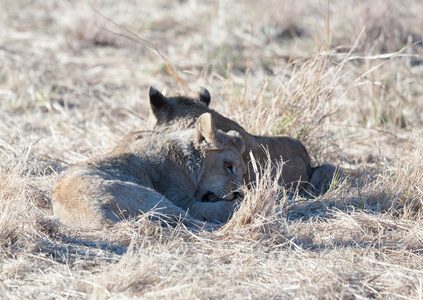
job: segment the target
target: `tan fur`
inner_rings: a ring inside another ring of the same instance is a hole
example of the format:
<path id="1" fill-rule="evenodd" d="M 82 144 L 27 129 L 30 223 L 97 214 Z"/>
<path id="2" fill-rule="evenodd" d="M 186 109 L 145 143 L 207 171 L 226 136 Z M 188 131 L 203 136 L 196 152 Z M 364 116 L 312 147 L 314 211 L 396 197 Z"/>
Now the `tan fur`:
<path id="1" fill-rule="evenodd" d="M 196 118 L 202 114 L 207 112 L 212 115 L 217 128 L 225 132 L 235 130 L 240 133 L 244 140 L 246 145 L 246 151 L 243 156 L 244 161 L 247 165 L 249 170 L 247 180 L 254 181 L 256 177 L 251 169 L 249 152 L 252 151 L 255 158 L 262 166 L 267 159 L 267 154 L 265 150 L 269 151 L 270 156 L 275 163 L 279 163 L 283 160 L 282 178 L 280 183 L 288 187 L 300 187 L 314 193 L 320 192 L 321 182 L 326 181 L 330 181 L 334 174 L 334 167 L 330 165 L 321 166 L 316 168 L 311 168 L 310 157 L 304 145 L 299 141 L 293 138 L 286 136 L 276 136 L 268 137 L 251 135 L 243 129 L 240 125 L 216 112 L 208 107 L 210 103 L 210 94 L 206 89 L 202 88 L 196 97 L 192 97 L 176 96 L 167 98 L 151 87 L 149 92 L 150 102 L 150 111 L 147 123 L 147 128 L 158 130 L 165 132 L 169 132 L 186 128 L 192 128 L 195 123 Z M 316 172 L 316 176 L 313 175 L 315 170 L 322 168 L 322 172 Z"/>
<path id="2" fill-rule="evenodd" d="M 230 216 L 237 202 L 237 192 L 246 168 L 242 158 L 242 153 L 245 149 L 242 137 L 235 131 L 224 133 L 215 128 L 210 113 L 200 116 L 194 128 L 172 133 L 142 132 L 134 132 L 125 137 L 112 152 L 72 166 L 65 172 L 53 193 L 53 208 L 55 216 L 63 223 L 67 225 L 94 228 L 101 228 L 115 223 L 123 219 L 130 218 L 154 210 L 167 216 L 172 220 L 185 218 L 185 224 L 199 224 L 199 221 L 225 222 Z M 210 202 L 210 196 L 221 201 Z"/>

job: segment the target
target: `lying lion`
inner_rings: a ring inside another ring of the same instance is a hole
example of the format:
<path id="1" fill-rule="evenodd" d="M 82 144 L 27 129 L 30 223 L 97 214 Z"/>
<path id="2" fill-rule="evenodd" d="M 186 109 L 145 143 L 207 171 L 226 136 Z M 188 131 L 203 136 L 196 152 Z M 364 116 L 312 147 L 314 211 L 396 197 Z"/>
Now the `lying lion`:
<path id="1" fill-rule="evenodd" d="M 149 117 L 147 123 L 147 128 L 157 130 L 164 132 L 170 132 L 193 127 L 198 116 L 204 113 L 210 113 L 213 117 L 216 127 L 225 132 L 232 130 L 239 132 L 245 141 L 246 147 L 243 158 L 248 167 L 247 181 L 251 182 L 256 179 L 256 175 L 250 170 L 251 166 L 249 152 L 251 151 L 260 165 L 264 165 L 268 157 L 266 151 L 268 151 L 273 162 L 280 163 L 283 159 L 283 166 L 280 184 L 288 188 L 297 188 L 308 193 L 316 194 L 322 191 L 323 185 L 331 181 L 337 170 L 333 165 L 325 165 L 311 168 L 310 157 L 304 145 L 299 141 L 293 138 L 286 136 L 277 136 L 269 137 L 252 135 L 247 132 L 237 123 L 225 117 L 208 107 L 211 100 L 209 92 L 204 88 L 201 89 L 197 97 L 193 98 L 182 96 L 166 97 L 151 86 L 149 92 L 150 104 L 150 108 Z"/>
<path id="2" fill-rule="evenodd" d="M 134 132 L 126 136 L 113 151 L 72 166 L 64 173 L 53 193 L 53 213 L 63 224 L 98 229 L 115 223 L 123 219 L 132 218 L 152 210 L 174 219 L 184 219 L 185 224 L 199 224 L 199 221 L 224 222 L 228 220 L 237 202 L 239 185 L 246 170 L 242 157 L 245 147 L 243 139 L 238 132 L 232 131 L 224 133 L 216 129 L 209 113 L 201 114 L 195 124 L 194 128 L 172 133 L 142 132 Z"/>

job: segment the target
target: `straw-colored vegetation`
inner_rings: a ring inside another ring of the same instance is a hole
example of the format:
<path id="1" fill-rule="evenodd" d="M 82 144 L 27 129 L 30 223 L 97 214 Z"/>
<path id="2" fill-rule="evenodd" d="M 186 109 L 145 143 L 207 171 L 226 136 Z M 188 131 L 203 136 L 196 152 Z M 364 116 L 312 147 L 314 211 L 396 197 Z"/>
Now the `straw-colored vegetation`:
<path id="1" fill-rule="evenodd" d="M 423 295 L 423 121 L 423 4 L 419 0 L 333 1 L 256 1 L 22 1 L 0 0 L 0 299 L 125 298 L 254 298 L 350 299 L 363 298 L 421 299 Z M 108 151 L 128 132 L 144 129 L 148 106 L 147 90 L 151 84 L 166 94 L 187 93 L 199 86 L 206 86 L 212 95 L 212 107 L 235 120 L 253 134 L 288 134 L 301 140 L 307 147 L 315 165 L 328 162 L 342 167 L 350 176 L 349 180 L 335 182 L 326 194 L 313 199 L 288 196 L 268 177 L 269 165 L 253 190 L 249 191 L 234 218 L 219 230 L 194 232 L 182 227 L 160 226 L 148 220 L 148 216 L 119 224 L 109 230 L 88 232 L 63 227 L 54 219 L 51 209 L 51 192 L 61 173 L 68 165 Z"/>

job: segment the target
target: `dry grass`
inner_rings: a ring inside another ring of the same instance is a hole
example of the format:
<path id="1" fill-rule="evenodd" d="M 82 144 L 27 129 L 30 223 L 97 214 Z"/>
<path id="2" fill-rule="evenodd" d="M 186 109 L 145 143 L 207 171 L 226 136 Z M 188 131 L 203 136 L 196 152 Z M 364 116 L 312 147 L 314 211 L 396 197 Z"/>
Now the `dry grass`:
<path id="1" fill-rule="evenodd" d="M 109 1 L 1 1 L 0 35 L 0 299 L 115 298 L 249 298 L 354 299 L 358 298 L 423 299 L 423 83 L 422 55 L 423 7 L 420 1 L 337 1 L 329 5 L 307 1 L 208 1 L 127 1 L 123 2 Z M 351 177 L 334 185 L 329 192 L 314 199 L 288 196 L 268 177 L 270 165 L 240 206 L 233 219 L 220 229 L 191 231 L 181 225 L 175 228 L 150 222 L 146 216 L 103 231 L 81 231 L 60 227 L 51 214 L 51 192 L 62 170 L 71 164 L 110 150 L 127 132 L 144 128 L 148 105 L 147 90 L 150 84 L 167 93 L 187 93 L 199 86 L 206 86 L 212 94 L 212 107 L 236 120 L 252 133 L 269 135 L 283 133 L 299 138 L 308 148 L 315 164 L 327 162 L 342 166 Z"/>

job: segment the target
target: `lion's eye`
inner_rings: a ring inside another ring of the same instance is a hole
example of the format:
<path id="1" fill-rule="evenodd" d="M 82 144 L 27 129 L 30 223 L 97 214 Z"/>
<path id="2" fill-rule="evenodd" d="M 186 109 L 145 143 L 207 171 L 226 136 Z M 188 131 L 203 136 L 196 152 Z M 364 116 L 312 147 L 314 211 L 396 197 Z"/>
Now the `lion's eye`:
<path id="1" fill-rule="evenodd" d="M 225 161 L 224 164 L 225 168 L 230 172 L 233 173 L 233 165 L 229 162 Z"/>

